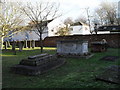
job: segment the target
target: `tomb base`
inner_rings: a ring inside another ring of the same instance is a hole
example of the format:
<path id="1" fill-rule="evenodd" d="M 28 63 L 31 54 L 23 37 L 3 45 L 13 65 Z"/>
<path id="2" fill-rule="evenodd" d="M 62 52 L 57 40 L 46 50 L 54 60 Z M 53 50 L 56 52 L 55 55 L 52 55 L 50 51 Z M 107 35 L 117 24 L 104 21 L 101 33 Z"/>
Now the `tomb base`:
<path id="1" fill-rule="evenodd" d="M 45 56 L 42 55 L 38 57 L 37 55 L 37 59 L 35 56 L 35 58 L 33 57 L 26 59 L 21 60 L 19 64 L 17 65 L 12 66 L 11 69 L 12 72 L 17 74 L 30 75 L 38 75 L 46 72 L 52 69 L 54 69 L 61 66 L 62 65 L 66 62 L 64 59 L 65 58 L 57 58 L 56 55 L 43 55 Z"/>
<path id="2" fill-rule="evenodd" d="M 61 57 L 68 58 L 66 57 L 71 58 L 80 58 L 87 59 L 91 58 L 94 54 L 89 53 L 79 54 L 70 54 L 72 53 L 68 54 L 62 53 L 57 53 L 58 58 L 59 57 Z"/>

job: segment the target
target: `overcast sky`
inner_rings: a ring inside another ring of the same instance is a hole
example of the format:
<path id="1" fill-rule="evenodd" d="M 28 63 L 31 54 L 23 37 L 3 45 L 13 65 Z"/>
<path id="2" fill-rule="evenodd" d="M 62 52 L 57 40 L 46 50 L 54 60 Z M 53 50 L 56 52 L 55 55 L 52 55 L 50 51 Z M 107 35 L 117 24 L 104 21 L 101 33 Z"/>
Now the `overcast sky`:
<path id="1" fill-rule="evenodd" d="M 120 1 L 120 0 L 45 0 L 43 1 L 48 1 L 60 3 L 60 10 L 59 8 L 60 12 L 64 15 L 63 16 L 57 19 L 56 22 L 60 21 L 63 22 L 65 18 L 70 17 L 74 19 L 75 19 L 80 16 L 86 16 L 87 14 L 85 8 L 88 8 L 89 6 L 89 14 L 93 13 L 94 9 L 97 8 L 102 1 L 116 2 Z M 14 2 L 19 1 L 26 2 L 31 1 L 33 3 L 41 0 L 6 0 L 9 1 L 16 1 Z M 56 24 L 58 24 L 57 22 Z"/>

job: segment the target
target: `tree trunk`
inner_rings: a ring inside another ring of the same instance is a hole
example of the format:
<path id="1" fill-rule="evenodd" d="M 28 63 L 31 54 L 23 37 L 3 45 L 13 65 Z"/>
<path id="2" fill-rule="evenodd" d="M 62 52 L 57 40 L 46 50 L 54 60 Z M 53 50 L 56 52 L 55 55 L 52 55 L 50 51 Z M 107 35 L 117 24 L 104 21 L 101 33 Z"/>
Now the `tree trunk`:
<path id="1" fill-rule="evenodd" d="M 43 51 L 43 46 L 42 37 L 42 33 L 40 33 L 40 42 L 41 54 Z"/>
<path id="2" fill-rule="evenodd" d="M 7 45 L 9 46 L 6 47 L 10 47 L 10 41 L 7 41 Z"/>
<path id="3" fill-rule="evenodd" d="M 6 40 L 5 45 L 5 50 L 7 50 L 7 49 L 8 44 Z"/>
<path id="4" fill-rule="evenodd" d="M 1 37 L 0 42 L 0 50 L 4 49 L 3 48 L 3 37 Z"/>
<path id="5" fill-rule="evenodd" d="M 12 50 L 15 51 L 16 42 L 14 40 L 12 43 Z"/>

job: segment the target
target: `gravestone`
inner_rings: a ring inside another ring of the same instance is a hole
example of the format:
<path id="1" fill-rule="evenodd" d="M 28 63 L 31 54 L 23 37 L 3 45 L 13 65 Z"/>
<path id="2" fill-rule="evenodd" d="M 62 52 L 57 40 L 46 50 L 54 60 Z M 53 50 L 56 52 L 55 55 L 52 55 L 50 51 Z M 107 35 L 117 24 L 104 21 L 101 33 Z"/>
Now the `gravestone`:
<path id="1" fill-rule="evenodd" d="M 119 74 L 120 70 L 120 66 L 116 65 L 112 65 L 114 66 L 111 66 L 107 68 L 100 74 L 95 77 L 97 79 L 95 80 L 99 80 L 102 81 L 116 84 L 120 84 L 120 72 Z"/>
<path id="2" fill-rule="evenodd" d="M 41 54 L 33 56 L 30 56 L 26 59 L 21 60 L 19 64 L 17 65 L 15 65 L 11 67 L 11 71 L 18 74 L 31 75 L 38 75 L 48 71 L 52 69 L 54 69 L 64 64 L 65 62 L 66 61 L 62 58 L 59 58 L 55 55 L 46 54 L 45 52 L 45 54 Z"/>
<path id="3" fill-rule="evenodd" d="M 84 58 L 91 56 L 91 55 L 88 51 L 88 41 L 74 40 L 63 40 L 61 41 L 57 41 L 57 52 L 58 56 L 63 56 L 67 57 L 65 56 L 70 57 L 86 57 Z"/>

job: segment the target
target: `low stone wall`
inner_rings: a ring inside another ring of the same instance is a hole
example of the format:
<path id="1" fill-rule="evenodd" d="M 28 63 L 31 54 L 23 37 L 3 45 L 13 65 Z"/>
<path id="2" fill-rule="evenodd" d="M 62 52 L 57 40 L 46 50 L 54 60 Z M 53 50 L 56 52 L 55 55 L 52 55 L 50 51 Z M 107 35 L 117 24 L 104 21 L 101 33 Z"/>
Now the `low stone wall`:
<path id="1" fill-rule="evenodd" d="M 47 37 L 44 39 L 44 46 L 47 47 L 56 47 L 57 44 L 56 41 L 61 40 L 83 40 L 88 41 L 89 47 L 91 46 L 91 42 L 97 41 L 101 41 L 102 39 L 106 39 L 107 42 L 109 47 L 114 48 L 120 48 L 120 40 L 119 42 L 120 38 L 120 34 L 116 33 L 117 34 L 105 34 L 91 35 L 76 35 L 62 36 Z"/>

